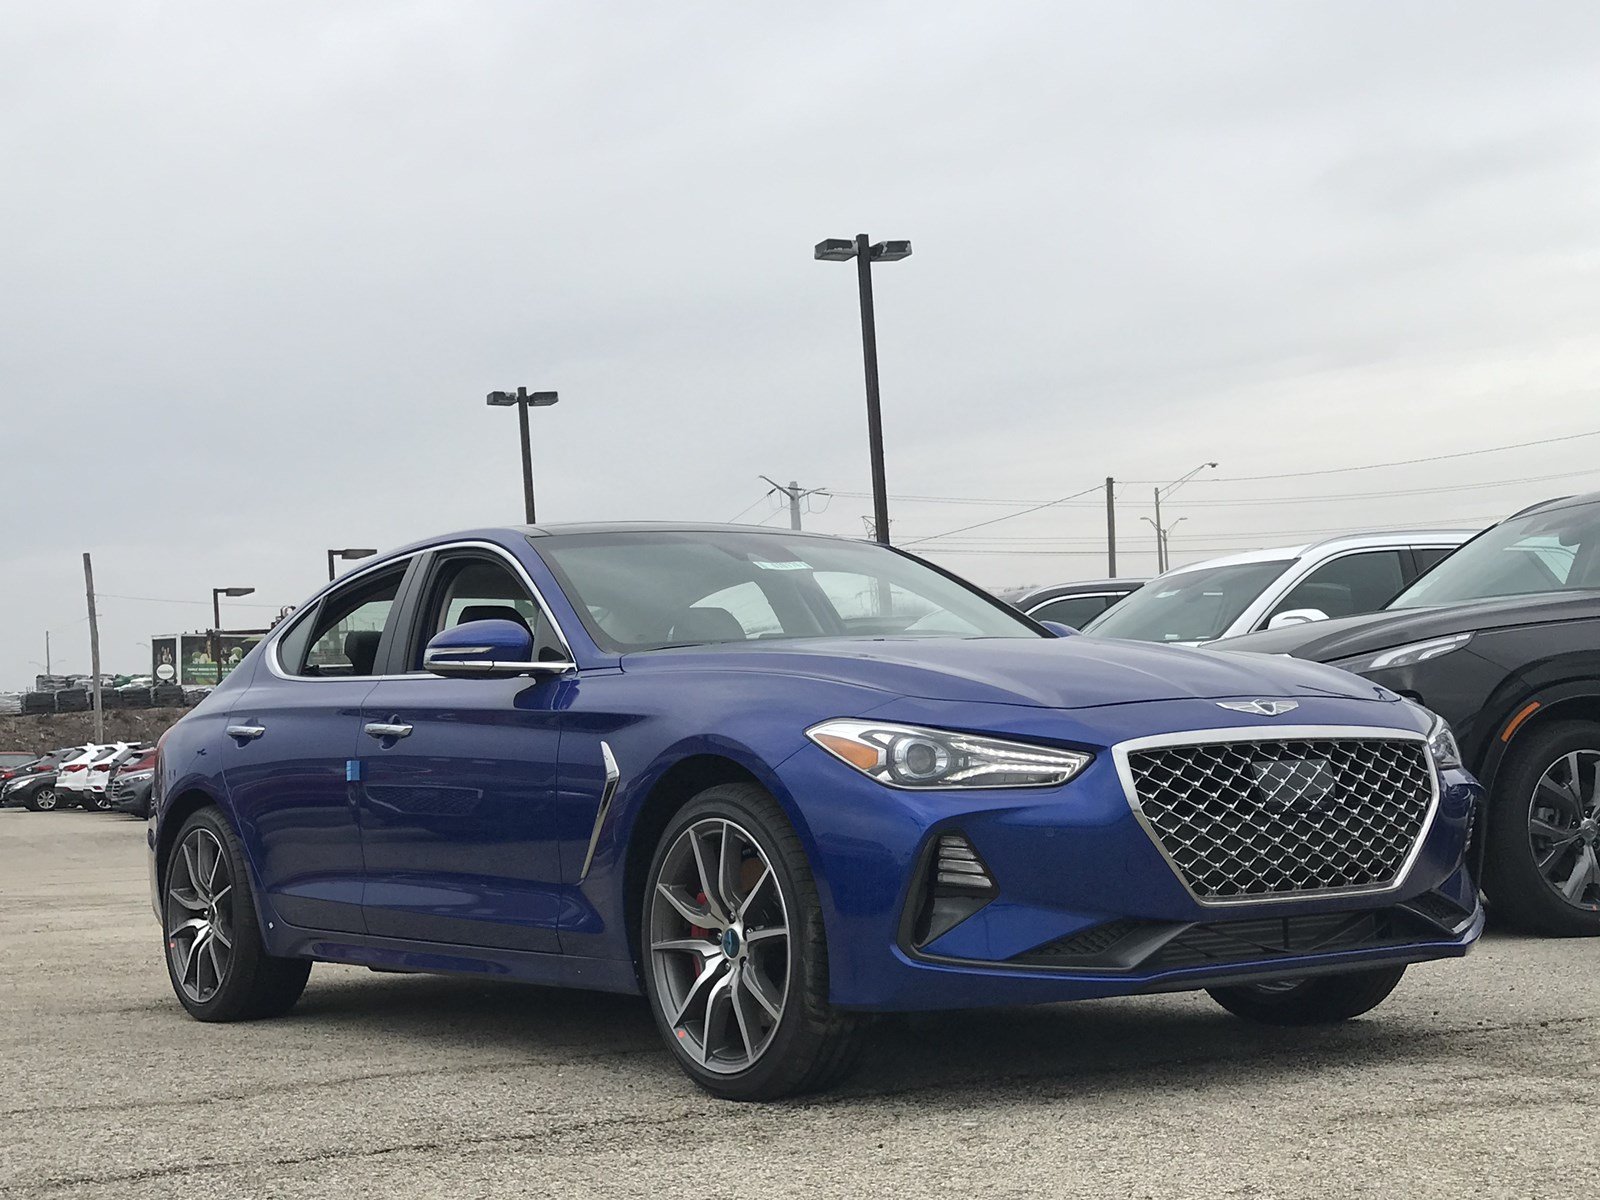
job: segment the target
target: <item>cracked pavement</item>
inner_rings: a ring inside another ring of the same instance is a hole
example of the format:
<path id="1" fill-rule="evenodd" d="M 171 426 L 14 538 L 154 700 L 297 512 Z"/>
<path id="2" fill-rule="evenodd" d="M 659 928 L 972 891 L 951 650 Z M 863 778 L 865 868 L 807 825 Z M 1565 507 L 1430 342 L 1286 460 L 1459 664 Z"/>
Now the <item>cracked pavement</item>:
<path id="1" fill-rule="evenodd" d="M 300 1005 L 285 1019 L 224 1027 L 191 1021 L 171 996 L 145 882 L 143 824 L 117 814 L 0 812 L 0 1196 L 142 1199 L 185 1193 L 215 1197 L 796 1196 L 1396 1197 L 1567 1197 L 1596 1187 L 1594 1105 L 1600 1094 L 1600 941 L 1543 941 L 1492 933 L 1469 959 L 1414 968 L 1395 995 L 1368 1018 L 1328 1031 L 1266 1030 L 1243 1024 L 1196 994 L 894 1019 L 884 1022 L 857 1077 L 831 1095 L 772 1106 L 735 1105 L 707 1099 L 674 1069 L 640 999 L 319 965 Z"/>

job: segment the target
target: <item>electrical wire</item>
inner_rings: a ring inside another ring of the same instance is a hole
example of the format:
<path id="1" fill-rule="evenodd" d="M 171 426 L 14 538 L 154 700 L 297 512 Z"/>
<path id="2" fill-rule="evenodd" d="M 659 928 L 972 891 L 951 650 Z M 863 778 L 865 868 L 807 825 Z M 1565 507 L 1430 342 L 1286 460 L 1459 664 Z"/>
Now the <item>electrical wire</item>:
<path id="1" fill-rule="evenodd" d="M 140 602 L 210 606 L 210 602 L 194 599 L 182 599 L 133 596 L 96 592 L 97 598 Z M 250 607 L 277 610 L 282 606 L 257 602 L 248 602 L 230 599 L 227 603 L 231 606 Z"/>
<path id="2" fill-rule="evenodd" d="M 903 541 L 899 544 L 905 546 L 912 545 L 983 527 L 1022 516 L 1056 505 L 1061 504 L 1096 490 L 1101 485 L 1094 485 L 1079 492 L 1054 500 L 1044 502 L 1018 512 L 1003 515 L 995 518 L 961 527 L 938 534 Z"/>

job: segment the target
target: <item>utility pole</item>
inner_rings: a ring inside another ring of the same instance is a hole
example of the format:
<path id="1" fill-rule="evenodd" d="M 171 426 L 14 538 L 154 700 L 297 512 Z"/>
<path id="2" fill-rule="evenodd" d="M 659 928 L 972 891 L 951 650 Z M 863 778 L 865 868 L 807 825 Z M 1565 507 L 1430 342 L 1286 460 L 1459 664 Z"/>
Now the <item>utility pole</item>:
<path id="1" fill-rule="evenodd" d="M 50 631 L 45 631 L 45 671 L 46 675 L 52 675 L 51 664 Z"/>
<path id="2" fill-rule="evenodd" d="M 1105 490 L 1107 533 L 1108 578 L 1116 578 L 1117 573 L 1114 492 L 1114 477 L 1105 477 Z"/>
<path id="3" fill-rule="evenodd" d="M 89 552 L 84 552 L 83 557 L 90 638 L 93 707 L 94 715 L 95 740 L 97 744 L 105 742 L 102 698 L 99 638 L 91 557 Z"/>
<path id="4" fill-rule="evenodd" d="M 823 488 L 802 489 L 796 480 L 785 486 L 764 475 L 757 476 L 771 485 L 773 491 L 783 493 L 788 501 L 791 530 L 798 531 L 802 530 L 801 502 L 811 495 L 826 492 Z"/>
<path id="5" fill-rule="evenodd" d="M 1161 522 L 1161 488 L 1157 486 L 1154 490 L 1154 526 L 1156 530 L 1157 542 L 1157 573 L 1160 574 L 1166 570 L 1165 539 Z"/>

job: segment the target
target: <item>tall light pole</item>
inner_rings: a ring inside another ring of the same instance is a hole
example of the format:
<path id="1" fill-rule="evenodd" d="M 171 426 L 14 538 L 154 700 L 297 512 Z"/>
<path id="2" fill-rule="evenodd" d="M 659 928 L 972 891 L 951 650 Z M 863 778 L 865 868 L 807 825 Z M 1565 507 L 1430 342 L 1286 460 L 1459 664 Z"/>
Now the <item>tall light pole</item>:
<path id="1" fill-rule="evenodd" d="M 212 589 L 214 617 L 212 633 L 212 658 L 217 671 L 217 682 L 220 683 L 222 678 L 220 637 L 221 631 L 220 608 L 220 599 L 223 595 L 230 597 L 240 597 L 255 593 L 254 587 L 225 587 Z"/>
<path id="2" fill-rule="evenodd" d="M 870 243 L 867 234 L 858 234 L 853 241 L 845 239 L 825 239 L 814 247 L 814 259 L 829 261 L 857 260 L 860 303 L 874 510 L 874 531 L 877 541 L 886 545 L 890 542 L 885 478 L 874 309 L 870 268 L 873 261 L 896 261 L 909 257 L 912 251 L 910 242 L 905 240 Z"/>
<path id="3" fill-rule="evenodd" d="M 328 578 L 331 582 L 336 576 L 336 559 L 350 561 L 372 556 L 377 553 L 376 549 L 366 548 L 347 548 L 343 549 L 327 549 Z"/>
<path id="4" fill-rule="evenodd" d="M 1171 531 L 1187 517 L 1180 517 L 1170 525 L 1164 528 L 1158 525 L 1149 517 L 1141 517 L 1143 521 L 1152 525 L 1156 532 L 1158 555 L 1158 573 L 1165 571 L 1170 557 L 1169 552 L 1169 536 Z"/>
<path id="5" fill-rule="evenodd" d="M 1203 463 L 1173 482 L 1153 489 L 1155 515 L 1153 524 L 1157 532 L 1158 573 L 1166 570 L 1168 566 L 1164 532 L 1161 523 L 1161 502 L 1164 495 L 1169 496 L 1184 484 L 1206 469 L 1216 469 L 1218 462 Z"/>
<path id="6" fill-rule="evenodd" d="M 487 397 L 487 405 L 497 407 L 516 407 L 519 415 L 519 427 L 522 461 L 526 524 L 536 524 L 535 503 L 528 412 L 529 407 L 546 407 L 555 405 L 560 397 L 555 391 L 530 392 L 524 387 L 519 387 L 516 392 L 490 392 Z"/>

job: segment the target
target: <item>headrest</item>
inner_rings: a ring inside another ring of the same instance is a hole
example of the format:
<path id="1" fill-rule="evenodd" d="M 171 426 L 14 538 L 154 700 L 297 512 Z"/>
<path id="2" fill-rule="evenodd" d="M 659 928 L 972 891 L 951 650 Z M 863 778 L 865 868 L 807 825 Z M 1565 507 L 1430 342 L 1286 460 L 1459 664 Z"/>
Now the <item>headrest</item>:
<path id="1" fill-rule="evenodd" d="M 740 622 L 727 609 L 719 607 L 694 607 L 686 610 L 675 623 L 670 635 L 672 641 L 708 643 L 746 640 L 746 635 Z"/>

